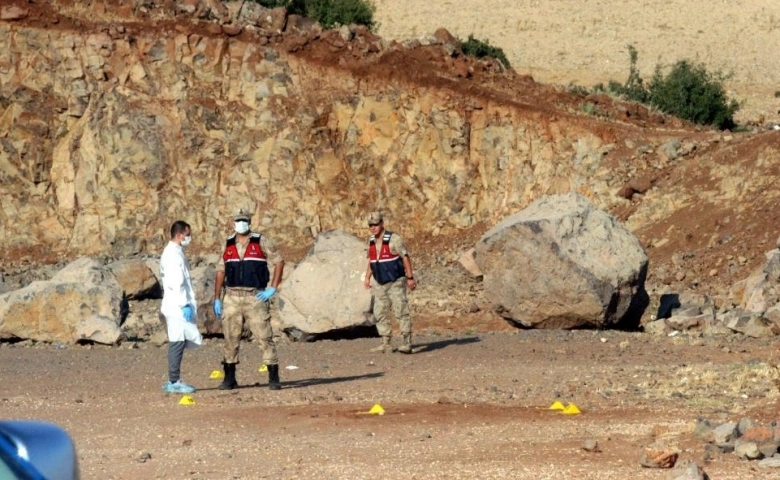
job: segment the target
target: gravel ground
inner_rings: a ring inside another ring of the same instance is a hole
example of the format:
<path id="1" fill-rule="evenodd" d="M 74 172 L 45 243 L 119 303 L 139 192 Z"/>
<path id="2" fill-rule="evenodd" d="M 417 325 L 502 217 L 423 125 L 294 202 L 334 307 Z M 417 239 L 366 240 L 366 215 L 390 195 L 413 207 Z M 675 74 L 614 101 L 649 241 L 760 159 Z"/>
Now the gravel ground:
<path id="1" fill-rule="evenodd" d="M 45 419 L 61 424 L 75 437 L 84 478 L 121 479 L 154 478 L 219 479 L 286 478 L 358 479 L 363 478 L 499 478 L 658 479 L 667 473 L 638 465 L 645 446 L 656 440 L 650 432 L 665 432 L 663 440 L 682 451 L 680 458 L 696 460 L 714 479 L 756 479 L 778 474 L 726 453 L 704 462 L 704 444 L 691 435 L 697 415 L 719 422 L 744 416 L 768 422 L 775 413 L 778 395 L 772 363 L 777 349 L 768 341 L 732 337 L 717 339 L 655 337 L 640 333 L 583 331 L 520 331 L 465 335 L 417 336 L 417 354 L 368 354 L 376 339 L 287 343 L 280 347 L 283 389 L 274 393 L 267 388 L 265 374 L 257 372 L 262 358 L 256 345 L 245 343 L 239 368 L 240 389 L 227 392 L 215 389 L 219 381 L 208 377 L 219 365 L 222 339 L 209 339 L 201 349 L 185 353 L 184 378 L 199 388 L 192 405 L 179 405 L 180 396 L 163 394 L 166 349 L 143 343 L 113 347 L 1 344 L 0 361 L 3 366 L 0 400 L 4 417 Z M 583 414 L 565 415 L 547 409 L 556 400 L 576 404 Z M 593 454 L 581 448 L 586 440 L 597 440 L 602 452 Z M 377 403 L 387 411 L 383 416 L 366 414 Z"/>

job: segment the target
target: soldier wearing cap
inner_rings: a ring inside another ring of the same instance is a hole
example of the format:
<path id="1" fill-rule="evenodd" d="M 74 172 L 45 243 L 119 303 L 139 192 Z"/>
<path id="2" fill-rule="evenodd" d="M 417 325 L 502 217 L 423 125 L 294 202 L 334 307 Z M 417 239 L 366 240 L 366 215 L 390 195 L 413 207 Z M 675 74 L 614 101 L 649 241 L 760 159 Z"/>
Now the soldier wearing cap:
<path id="1" fill-rule="evenodd" d="M 371 234 L 368 251 L 368 265 L 365 275 L 364 285 L 367 289 L 371 289 L 374 297 L 374 313 L 378 332 L 382 338 L 382 343 L 370 351 L 388 353 L 393 351 L 392 342 L 392 329 L 389 313 L 391 306 L 399 325 L 402 336 L 402 344 L 397 350 L 402 353 L 412 353 L 412 327 L 407 298 L 407 288 L 413 290 L 417 288 L 407 248 L 400 235 L 384 230 L 383 215 L 379 212 L 371 212 L 368 217 L 368 224 Z"/>
<path id="2" fill-rule="evenodd" d="M 279 390 L 281 387 L 276 346 L 273 340 L 269 300 L 275 293 L 281 281 L 284 265 L 284 260 L 270 239 L 265 235 L 250 230 L 251 214 L 241 207 L 233 217 L 235 224 L 235 233 L 227 239 L 225 248 L 216 270 L 214 313 L 222 319 L 222 328 L 224 336 L 224 358 L 223 363 L 225 378 L 218 388 L 222 390 L 230 390 L 238 387 L 236 376 L 236 366 L 239 362 L 239 348 L 244 322 L 248 323 L 253 336 L 259 342 L 263 355 L 263 360 L 268 369 L 270 390 Z M 273 279 L 269 276 L 268 261 L 274 264 Z"/>

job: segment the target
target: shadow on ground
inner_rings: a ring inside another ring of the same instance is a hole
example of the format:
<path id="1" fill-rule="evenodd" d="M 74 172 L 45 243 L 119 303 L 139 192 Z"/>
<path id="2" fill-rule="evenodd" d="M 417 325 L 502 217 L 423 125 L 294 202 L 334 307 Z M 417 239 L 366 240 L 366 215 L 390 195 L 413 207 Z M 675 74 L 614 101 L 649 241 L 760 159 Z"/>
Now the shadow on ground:
<path id="1" fill-rule="evenodd" d="M 464 338 L 460 338 L 437 341 L 425 344 L 415 344 L 414 351 L 415 354 L 433 351 L 455 345 L 464 345 L 474 343 L 481 341 L 478 337 L 468 337 Z"/>
<path id="2" fill-rule="evenodd" d="M 384 374 L 382 371 L 375 373 L 342 377 L 320 378 L 312 378 L 290 381 L 286 381 L 282 376 L 282 389 L 301 388 L 317 385 L 323 385 L 369 379 L 382 377 Z M 267 388 L 269 384 L 265 383 L 256 382 L 250 384 L 240 385 L 235 389 L 263 388 Z M 197 389 L 200 391 L 214 391 L 219 390 L 218 387 Z"/>

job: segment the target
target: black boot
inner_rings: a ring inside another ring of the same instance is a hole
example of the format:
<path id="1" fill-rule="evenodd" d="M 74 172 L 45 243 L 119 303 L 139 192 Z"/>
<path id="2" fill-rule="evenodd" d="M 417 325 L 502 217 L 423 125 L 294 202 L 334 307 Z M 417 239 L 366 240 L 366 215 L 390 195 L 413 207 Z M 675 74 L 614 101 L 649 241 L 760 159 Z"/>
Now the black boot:
<path id="1" fill-rule="evenodd" d="M 236 373 L 236 364 L 223 363 L 225 377 L 222 383 L 218 387 L 218 389 L 223 390 L 231 390 L 237 388 L 238 386 L 235 375 Z"/>
<path id="2" fill-rule="evenodd" d="M 281 390 L 281 385 L 279 375 L 279 368 L 278 363 L 274 365 L 268 365 L 269 385 L 270 390 Z"/>

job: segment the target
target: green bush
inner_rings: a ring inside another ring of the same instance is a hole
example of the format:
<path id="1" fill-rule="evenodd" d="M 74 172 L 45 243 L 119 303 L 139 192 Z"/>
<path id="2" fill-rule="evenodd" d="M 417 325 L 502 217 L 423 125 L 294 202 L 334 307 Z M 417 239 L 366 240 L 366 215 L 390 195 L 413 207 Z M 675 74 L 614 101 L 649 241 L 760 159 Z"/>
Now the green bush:
<path id="1" fill-rule="evenodd" d="M 497 59 L 503 64 L 505 68 L 510 68 L 510 64 L 504 52 L 501 48 L 490 45 L 487 39 L 484 41 L 474 38 L 472 33 L 466 41 L 459 40 L 460 48 L 466 55 L 478 58 L 491 57 Z"/>
<path id="2" fill-rule="evenodd" d="M 650 84 L 650 103 L 665 112 L 698 124 L 707 125 L 713 125 L 721 129 L 732 129 L 735 125 L 732 117 L 740 107 L 737 101 L 728 99 L 722 83 L 728 78 L 719 72 L 709 73 L 703 64 L 695 65 L 683 59 L 674 64 L 668 74 L 664 76 L 658 66 Z"/>
<path id="3" fill-rule="evenodd" d="M 366 26 L 370 29 L 374 29 L 375 23 L 373 17 L 375 10 L 374 4 L 366 0 L 305 0 L 306 10 L 306 16 L 316 20 L 325 28 L 331 28 L 342 25 L 357 24 Z"/>
<path id="4" fill-rule="evenodd" d="M 674 64 L 667 75 L 663 75 L 661 67 L 657 65 L 655 73 L 648 86 L 642 79 L 636 65 L 638 56 L 634 47 L 629 44 L 630 67 L 628 80 L 623 84 L 611 80 L 607 86 L 607 91 L 613 94 L 620 95 L 630 100 L 653 106 L 664 112 L 701 125 L 712 125 L 722 129 L 730 129 L 735 126 L 733 116 L 739 108 L 738 102 L 727 98 L 723 84 L 727 77 L 719 72 L 710 73 L 703 64 L 693 64 L 686 60 L 681 60 Z"/>
<path id="5" fill-rule="evenodd" d="M 363 25 L 373 30 L 377 24 L 374 20 L 375 6 L 370 0 L 253 0 L 267 8 L 286 7 L 289 14 L 298 14 L 318 21 L 324 28 L 329 29 L 343 25 L 356 24 Z"/>

